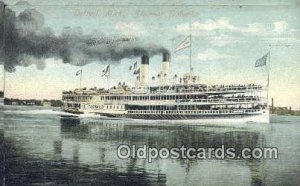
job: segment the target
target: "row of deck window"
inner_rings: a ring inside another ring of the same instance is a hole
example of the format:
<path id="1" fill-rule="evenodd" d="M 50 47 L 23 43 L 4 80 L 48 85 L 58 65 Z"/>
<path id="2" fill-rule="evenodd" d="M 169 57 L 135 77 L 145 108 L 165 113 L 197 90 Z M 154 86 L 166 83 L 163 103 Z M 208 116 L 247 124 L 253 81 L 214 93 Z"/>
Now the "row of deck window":
<path id="1" fill-rule="evenodd" d="M 185 110 L 167 111 L 162 111 L 144 110 L 129 110 L 128 113 L 133 114 L 225 114 L 234 113 L 234 110 L 199 110 L 195 111 L 191 110 Z M 248 109 L 246 110 L 240 110 L 244 113 L 252 113 L 257 112 L 260 110 L 258 109 Z"/>
<path id="2" fill-rule="evenodd" d="M 207 100 L 211 100 L 216 97 L 212 97 L 212 99 L 207 99 L 207 95 L 164 95 L 138 96 L 125 96 L 127 95 L 119 96 L 114 96 L 108 95 L 106 96 L 100 96 L 100 100 L 105 101 L 114 101 L 125 100 L 123 101 L 131 100 L 135 101 L 154 100 L 172 100 L 195 101 L 199 100 L 200 102 L 201 98 L 203 101 Z M 68 101 L 88 101 L 92 99 L 92 96 L 65 96 L 64 95 L 63 100 Z M 239 99 L 252 100 L 256 100 L 259 98 L 252 96 L 240 96 L 236 97 L 232 96 L 233 97 L 223 97 L 224 100 L 225 99 L 228 101 L 233 101 Z M 220 95 L 219 99 L 223 99 L 222 98 Z"/>
<path id="3" fill-rule="evenodd" d="M 63 100 L 68 101 L 79 101 L 86 102 L 91 100 L 92 98 L 92 96 L 63 96 Z"/>
<path id="4" fill-rule="evenodd" d="M 141 105 L 126 105 L 125 108 L 127 110 L 213 110 L 232 109 L 256 109 L 263 108 L 263 106 L 259 105 L 245 104 L 241 104 L 239 105 L 169 105 L 171 106 L 163 105 L 149 105 L 145 106 Z"/>
<path id="5" fill-rule="evenodd" d="M 202 99 L 207 97 L 204 95 L 156 95 L 154 96 L 100 96 L 100 100 L 167 100 L 184 99 Z"/>
<path id="6" fill-rule="evenodd" d="M 125 108 L 125 106 L 123 105 L 89 105 L 89 108 L 94 109 L 102 109 L 117 110 L 121 110 Z"/>

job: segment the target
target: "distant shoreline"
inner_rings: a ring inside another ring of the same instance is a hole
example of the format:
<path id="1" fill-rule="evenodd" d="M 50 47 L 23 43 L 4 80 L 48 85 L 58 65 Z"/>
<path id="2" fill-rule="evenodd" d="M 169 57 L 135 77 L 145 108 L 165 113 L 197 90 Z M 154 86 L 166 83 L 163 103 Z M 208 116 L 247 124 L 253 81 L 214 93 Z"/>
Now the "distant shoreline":
<path id="1" fill-rule="evenodd" d="M 274 107 L 274 109 L 271 109 L 270 112 L 271 113 L 275 115 L 279 115 L 294 116 L 300 116 L 300 110 L 293 110 L 290 108 L 291 109 L 287 109 L 287 107 Z"/>

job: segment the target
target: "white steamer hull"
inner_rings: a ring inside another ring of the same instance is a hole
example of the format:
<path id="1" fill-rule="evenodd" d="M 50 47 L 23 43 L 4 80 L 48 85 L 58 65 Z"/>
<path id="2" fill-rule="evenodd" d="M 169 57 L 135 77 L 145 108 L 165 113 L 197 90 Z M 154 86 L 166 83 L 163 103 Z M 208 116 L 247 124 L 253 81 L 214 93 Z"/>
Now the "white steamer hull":
<path id="1" fill-rule="evenodd" d="M 178 122 L 186 121 L 196 123 L 202 124 L 203 123 L 269 123 L 270 119 L 269 112 L 266 108 L 266 110 L 262 110 L 254 114 L 243 114 L 239 113 L 235 114 L 229 114 L 207 115 L 200 115 L 178 114 L 166 114 L 162 112 L 162 114 L 144 114 L 142 113 L 138 114 L 134 113 L 134 114 L 129 113 L 126 111 L 119 111 L 115 112 L 111 111 L 107 112 L 87 110 L 80 110 L 84 113 L 88 114 L 92 113 L 97 114 L 103 116 L 115 118 L 124 118 L 144 120 L 154 120 Z"/>

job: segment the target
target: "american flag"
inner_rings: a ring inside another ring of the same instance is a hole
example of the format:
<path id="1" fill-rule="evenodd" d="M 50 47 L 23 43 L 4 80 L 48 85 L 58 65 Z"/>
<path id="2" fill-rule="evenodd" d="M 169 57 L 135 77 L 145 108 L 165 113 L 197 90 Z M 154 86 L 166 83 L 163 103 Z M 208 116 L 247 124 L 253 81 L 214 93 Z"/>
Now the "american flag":
<path id="1" fill-rule="evenodd" d="M 269 55 L 270 55 L 270 52 L 269 52 L 262 57 L 256 60 L 255 67 L 265 66 Z"/>

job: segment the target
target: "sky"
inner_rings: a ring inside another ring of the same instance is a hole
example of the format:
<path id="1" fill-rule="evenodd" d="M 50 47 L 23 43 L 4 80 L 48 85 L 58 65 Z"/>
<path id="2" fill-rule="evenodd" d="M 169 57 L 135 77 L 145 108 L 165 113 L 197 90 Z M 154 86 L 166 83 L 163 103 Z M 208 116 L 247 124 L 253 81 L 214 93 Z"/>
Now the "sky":
<path id="1" fill-rule="evenodd" d="M 233 6 L 229 6 L 232 1 L 218 1 L 225 6 L 207 3 L 189 6 L 196 2 L 186 1 L 184 6 L 176 0 L 173 6 L 169 6 L 164 2 L 154 1 L 152 5 L 142 6 L 147 2 L 143 1 L 136 6 L 125 6 L 136 1 L 122 1 L 123 6 L 116 6 L 120 1 L 111 1 L 114 6 L 109 6 L 97 1 L 88 0 L 84 6 L 81 1 L 72 1 L 73 5 L 67 0 L 64 7 L 60 1 L 45 2 L 35 0 L 28 2 L 34 6 L 14 5 L 17 1 L 7 1 L 8 7 L 18 14 L 28 8 L 34 8 L 44 15 L 44 26 L 51 28 L 56 36 L 61 35 L 63 29 L 67 27 L 73 28 L 81 27 L 83 34 L 101 33 L 110 38 L 121 37 L 138 38 L 144 43 L 155 46 L 162 46 L 171 52 L 171 73 L 181 76 L 189 71 L 189 48 L 175 53 L 176 46 L 190 34 L 192 35 L 192 65 L 196 74 L 200 75 L 201 82 L 209 84 L 235 84 L 252 83 L 265 85 L 267 81 L 267 67 L 254 67 L 255 61 L 270 51 L 270 72 L 269 98 L 274 97 L 276 106 L 292 106 L 295 110 L 300 108 L 300 17 L 299 13 L 300 4 L 296 1 L 267 1 L 263 4 L 259 1 L 243 1 Z M 105 78 L 101 76 L 101 72 L 107 64 L 111 64 L 110 86 L 115 85 L 120 81 L 134 86 L 135 78 L 128 69 L 136 61 L 140 62 L 140 57 L 125 58 L 117 61 L 105 60 L 95 60 L 83 66 L 77 66 L 72 63 L 65 63 L 58 57 L 48 57 L 43 59 L 45 67 L 40 69 L 37 62 L 30 65 L 17 65 L 15 71 L 5 73 L 5 96 L 11 98 L 60 99 L 62 90 L 71 90 L 79 87 L 79 76 L 75 76 L 76 72 L 82 68 L 82 87 L 102 87 L 106 88 L 108 83 Z M 160 54 L 150 57 L 150 78 L 157 75 L 160 71 L 162 58 Z M 2 80 L 0 88 L 4 85 Z M 165 6 L 159 6 L 160 2 Z"/>

